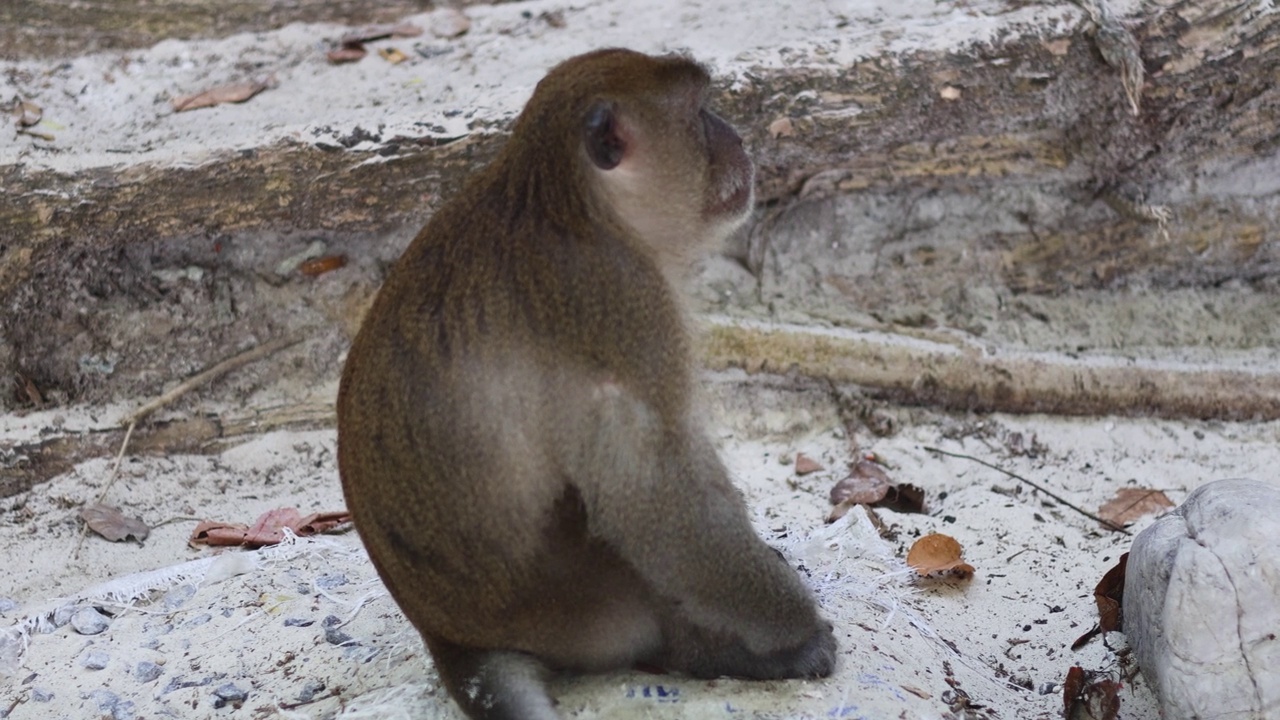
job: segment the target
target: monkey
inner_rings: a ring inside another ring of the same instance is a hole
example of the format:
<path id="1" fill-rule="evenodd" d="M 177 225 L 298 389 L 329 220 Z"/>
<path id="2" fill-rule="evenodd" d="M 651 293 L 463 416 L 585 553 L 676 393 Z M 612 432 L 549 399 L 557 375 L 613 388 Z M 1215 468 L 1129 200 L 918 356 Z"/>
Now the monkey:
<path id="1" fill-rule="evenodd" d="M 690 265 L 745 222 L 754 204 L 754 167 L 736 130 L 708 108 L 709 71 L 689 58 L 605 48 L 556 65 L 538 84 L 496 157 L 441 206 L 391 267 L 347 354 L 337 399 L 339 472 L 348 507 L 377 572 L 426 645 L 443 686 L 472 720 L 555 720 L 559 717 L 545 683 L 551 672 L 590 672 L 647 664 L 699 678 L 825 678 L 835 669 L 835 633 L 797 572 L 752 529 L 745 503 L 694 410 L 693 333 L 678 289 Z"/>

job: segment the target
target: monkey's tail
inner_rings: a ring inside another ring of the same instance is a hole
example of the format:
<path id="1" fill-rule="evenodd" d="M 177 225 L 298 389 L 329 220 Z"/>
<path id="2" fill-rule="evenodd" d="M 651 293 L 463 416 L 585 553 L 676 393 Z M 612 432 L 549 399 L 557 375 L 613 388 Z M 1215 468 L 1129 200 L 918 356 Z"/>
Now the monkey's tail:
<path id="1" fill-rule="evenodd" d="M 545 681 L 548 672 L 546 666 L 533 656 L 521 652 L 474 649 L 435 639 L 427 639 L 428 646 L 443 684 L 471 720 L 561 720 L 546 690 Z"/>

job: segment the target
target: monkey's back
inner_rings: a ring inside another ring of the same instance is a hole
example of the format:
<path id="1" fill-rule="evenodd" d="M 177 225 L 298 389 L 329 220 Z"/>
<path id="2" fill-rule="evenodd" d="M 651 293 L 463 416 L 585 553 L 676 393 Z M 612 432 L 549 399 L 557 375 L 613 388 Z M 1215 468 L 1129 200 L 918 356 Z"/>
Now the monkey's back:
<path id="1" fill-rule="evenodd" d="M 554 576 L 565 569 L 593 566 L 548 556 L 553 553 L 593 552 L 576 489 L 574 446 L 589 418 L 580 416 L 602 387 L 620 387 L 663 423 L 679 424 L 687 410 L 688 343 L 677 301 L 655 261 L 624 238 L 585 235 L 580 228 L 538 226 L 510 202 L 509 179 L 481 176 L 463 196 L 474 200 L 444 205 L 393 267 L 350 350 L 338 395 L 339 465 L 348 505 L 376 566 L 401 606 L 422 632 L 449 637 L 488 637 L 500 647 L 518 601 L 528 602 L 530 588 L 574 587 L 573 579 Z M 582 549 L 566 548 L 564 532 L 580 534 Z"/>

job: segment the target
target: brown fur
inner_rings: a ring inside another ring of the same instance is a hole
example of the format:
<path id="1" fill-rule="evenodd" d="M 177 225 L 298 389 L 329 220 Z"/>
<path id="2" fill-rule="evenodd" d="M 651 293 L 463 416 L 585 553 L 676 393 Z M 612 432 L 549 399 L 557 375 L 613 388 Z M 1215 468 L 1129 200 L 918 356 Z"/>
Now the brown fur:
<path id="1" fill-rule="evenodd" d="M 708 80 L 703 68 L 683 58 L 607 50 L 570 59 L 541 80 L 502 153 L 431 219 L 390 273 L 349 353 L 339 394 L 339 463 L 347 501 L 372 559 L 395 599 L 425 638 L 445 685 L 472 718 L 555 718 L 539 678 L 544 667 L 591 670 L 648 662 L 695 674 L 771 678 L 827 675 L 834 665 L 834 638 L 794 571 L 756 536 L 712 444 L 691 418 L 690 340 L 671 281 L 699 251 L 741 222 L 750 206 L 750 164 L 734 131 L 702 108 Z M 616 168 L 599 159 L 620 147 Z"/>

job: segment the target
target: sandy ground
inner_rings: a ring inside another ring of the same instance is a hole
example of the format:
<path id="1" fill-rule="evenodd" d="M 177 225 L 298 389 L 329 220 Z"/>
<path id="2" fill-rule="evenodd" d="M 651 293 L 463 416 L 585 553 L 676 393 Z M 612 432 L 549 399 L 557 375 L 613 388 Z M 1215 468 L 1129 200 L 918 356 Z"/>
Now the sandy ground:
<path id="1" fill-rule="evenodd" d="M 757 717 L 941 718 L 962 690 L 980 717 L 1052 718 L 1061 716 L 1061 683 L 1070 665 L 1122 675 L 1123 636 L 1113 635 L 1073 652 L 1069 645 L 1096 622 L 1092 588 L 1130 541 L 992 469 L 924 451 L 929 445 L 986 459 L 1047 487 L 1080 507 L 1095 510 L 1120 487 L 1161 488 L 1176 502 L 1204 482 L 1227 477 L 1271 478 L 1280 458 L 1280 425 L 1001 416 L 979 419 L 892 408 L 880 411 L 900 428 L 888 439 L 858 431 L 852 444 L 823 394 L 777 390 L 732 374 L 710 378 L 712 418 L 726 457 L 754 512 L 759 530 L 802 568 L 835 626 L 842 650 L 836 675 L 820 682 L 711 682 L 639 673 L 557 679 L 552 686 L 565 716 L 634 718 Z M 418 639 L 380 585 L 353 532 L 252 552 L 191 549 L 185 541 L 198 518 L 250 522 L 264 510 L 292 505 L 305 513 L 342 507 L 332 431 L 271 433 L 213 456 L 128 458 L 107 500 L 156 527 L 144 543 L 111 543 L 90 535 L 79 550 L 78 508 L 98 497 L 110 472 L 110 460 L 93 460 L 25 494 L 0 501 L 0 624 L 0 718 L 274 717 L 461 717 L 445 698 Z M 893 481 L 914 483 L 928 492 L 927 514 L 880 512 L 897 537 L 882 541 L 859 511 L 832 526 L 824 524 L 831 485 L 845 475 L 855 447 L 887 461 Z M 957 537 L 978 573 L 970 583 L 918 581 L 901 561 L 915 537 L 935 530 Z M 1125 680 L 1121 718 L 1156 719 L 1154 700 L 1139 677 Z M 64 623 L 70 607 L 98 607 L 113 617 L 102 634 L 87 635 Z M 0 420 L 0 447 L 39 431 L 53 416 L 39 414 Z M 792 462 L 798 451 L 818 460 L 826 469 L 798 478 Z M 113 413 L 62 419 L 84 427 L 109 422 Z"/>

